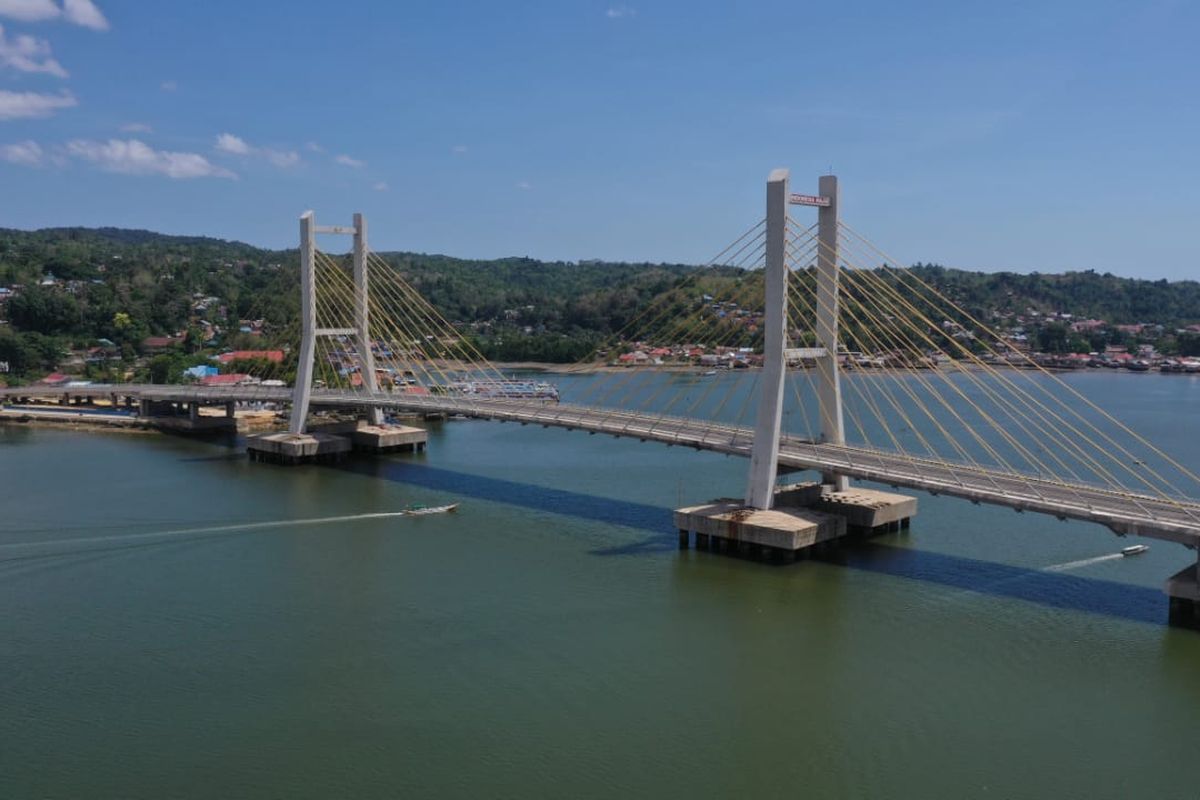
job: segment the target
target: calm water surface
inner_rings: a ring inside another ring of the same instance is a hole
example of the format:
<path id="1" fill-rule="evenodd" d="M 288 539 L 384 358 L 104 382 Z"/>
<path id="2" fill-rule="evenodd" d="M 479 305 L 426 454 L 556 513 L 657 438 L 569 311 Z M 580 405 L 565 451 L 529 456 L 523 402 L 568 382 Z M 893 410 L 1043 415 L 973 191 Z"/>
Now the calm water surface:
<path id="1" fill-rule="evenodd" d="M 251 465 L 234 446 L 164 437 L 0 429 L 0 798 L 656 797 L 1069 798 L 1200 798 L 1195 744 L 1200 738 L 1200 635 L 1168 629 L 1161 582 L 1196 556 L 1157 541 L 1143 558 L 1100 561 L 1059 573 L 1046 568 L 1115 552 L 1124 543 L 1102 529 L 924 496 L 911 533 L 845 551 L 833 560 L 777 567 L 676 549 L 670 508 L 743 490 L 745 461 L 578 433 L 453 420 L 433 430 L 428 454 L 360 461 L 346 468 Z M 1084 374 L 1068 378 L 1194 467 L 1200 467 L 1200 380 L 1183 376 Z M 463 502 L 458 515 L 205 531 L 224 526 L 394 511 L 411 502 Z"/>

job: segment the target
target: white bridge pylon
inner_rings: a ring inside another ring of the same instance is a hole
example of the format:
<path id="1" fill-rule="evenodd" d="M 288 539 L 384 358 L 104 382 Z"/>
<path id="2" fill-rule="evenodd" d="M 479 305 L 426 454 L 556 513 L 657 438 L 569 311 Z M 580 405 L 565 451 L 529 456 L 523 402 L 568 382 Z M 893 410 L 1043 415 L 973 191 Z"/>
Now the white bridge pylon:
<path id="1" fill-rule="evenodd" d="M 308 210 L 300 218 L 301 341 L 289 429 L 294 434 L 304 433 L 311 398 L 316 341 L 318 337 L 354 337 L 364 386 L 372 395 L 378 391 L 377 378 L 369 329 L 370 322 L 369 301 L 369 269 L 367 255 L 367 222 L 361 213 L 354 214 L 352 226 L 317 226 L 313 210 Z M 352 235 L 353 244 L 354 326 L 347 328 L 318 328 L 316 272 L 316 234 Z M 371 424 L 380 424 L 384 418 L 382 408 L 370 408 L 368 414 Z"/>
<path id="2" fill-rule="evenodd" d="M 844 424 L 838 358 L 838 301 L 839 279 L 838 228 L 838 182 L 836 176 L 821 176 L 817 196 L 790 194 L 788 169 L 775 169 L 768 176 L 766 197 L 765 288 L 763 374 L 745 500 L 746 507 L 769 510 L 773 504 L 778 467 L 786 377 L 789 269 L 786 256 L 789 204 L 816 206 L 818 210 L 815 328 L 819 353 L 816 359 L 816 389 L 819 411 L 821 443 L 844 445 Z M 849 488 L 846 476 L 830 473 L 822 477 L 837 492 Z"/>

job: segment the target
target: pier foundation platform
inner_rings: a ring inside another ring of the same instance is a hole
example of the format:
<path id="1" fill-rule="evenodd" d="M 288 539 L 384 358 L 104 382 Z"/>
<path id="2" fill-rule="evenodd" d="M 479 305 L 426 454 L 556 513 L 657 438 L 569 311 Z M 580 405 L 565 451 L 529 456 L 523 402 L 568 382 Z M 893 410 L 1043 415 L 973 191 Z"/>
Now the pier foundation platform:
<path id="1" fill-rule="evenodd" d="M 310 463 L 328 463 L 342 461 L 352 449 L 350 438 L 324 433 L 295 434 L 291 433 L 275 433 L 251 437 L 247 443 L 247 451 L 251 460 L 263 462 L 291 465 Z"/>
<path id="2" fill-rule="evenodd" d="M 726 500 L 680 509 L 674 512 L 675 526 L 680 530 L 680 545 L 685 545 L 688 531 L 695 534 L 697 547 L 711 547 L 736 552 L 755 554 L 753 548 L 764 548 L 758 554 L 770 556 L 772 550 L 791 555 L 825 541 L 833 540 L 845 534 L 845 523 L 842 518 L 801 507 L 761 510 L 745 508 L 739 501 Z"/>
<path id="3" fill-rule="evenodd" d="M 718 499 L 708 504 L 677 509 L 674 513 L 674 523 L 680 534 L 680 547 L 687 547 L 693 533 L 697 548 L 773 558 L 780 555 L 789 560 L 810 549 L 818 552 L 848 536 L 868 536 L 907 529 L 917 509 L 917 499 L 907 496 L 859 487 L 839 492 L 815 482 L 797 484 L 777 490 L 771 510 L 750 509 L 737 499 Z"/>
<path id="4" fill-rule="evenodd" d="M 917 510 L 917 499 L 905 495 L 858 487 L 853 487 L 844 491 L 823 493 L 813 506 L 816 509 L 843 517 L 846 521 L 848 534 L 870 536 L 906 529 Z"/>
<path id="5" fill-rule="evenodd" d="M 423 452 L 426 448 L 428 437 L 427 431 L 421 428 L 398 425 L 360 425 L 351 433 L 354 450 L 378 453 L 401 452 Z"/>

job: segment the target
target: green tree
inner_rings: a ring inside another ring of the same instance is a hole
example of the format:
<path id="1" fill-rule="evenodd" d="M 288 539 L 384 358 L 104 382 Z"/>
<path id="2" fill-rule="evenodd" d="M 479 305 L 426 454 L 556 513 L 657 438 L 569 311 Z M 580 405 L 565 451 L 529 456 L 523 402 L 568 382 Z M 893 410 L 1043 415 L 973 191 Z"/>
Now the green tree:
<path id="1" fill-rule="evenodd" d="M 1058 323 L 1051 323 L 1042 327 L 1038 332 L 1037 337 L 1038 349 L 1047 353 L 1064 353 L 1068 351 L 1068 330 L 1065 325 Z"/>

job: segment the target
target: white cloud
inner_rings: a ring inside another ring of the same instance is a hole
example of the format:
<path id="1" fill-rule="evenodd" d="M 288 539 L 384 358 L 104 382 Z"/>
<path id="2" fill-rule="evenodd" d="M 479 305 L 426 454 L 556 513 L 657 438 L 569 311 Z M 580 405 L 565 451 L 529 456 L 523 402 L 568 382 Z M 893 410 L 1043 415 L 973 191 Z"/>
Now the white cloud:
<path id="1" fill-rule="evenodd" d="M 298 152 L 291 150 L 286 151 L 269 148 L 254 147 L 240 137 L 229 133 L 221 133 L 216 138 L 215 149 L 224 153 L 242 156 L 260 156 L 278 168 L 286 168 L 294 166 L 300 162 L 301 158 Z"/>
<path id="2" fill-rule="evenodd" d="M 261 152 L 266 159 L 275 166 L 281 168 L 286 168 L 294 166 L 299 163 L 301 159 L 299 153 L 295 151 L 282 151 L 270 149 L 263 149 Z"/>
<path id="3" fill-rule="evenodd" d="M 134 122 L 125 124 L 120 127 L 121 131 L 129 133 L 153 133 L 153 128 L 147 124 Z"/>
<path id="4" fill-rule="evenodd" d="M 365 166 L 365 162 L 354 158 L 345 154 L 341 154 L 335 157 L 335 162 L 341 165 L 353 168 L 360 168 Z"/>
<path id="5" fill-rule="evenodd" d="M 0 17 L 6 17 L 26 22 L 36 22 L 61 19 L 74 24 L 100 31 L 108 30 L 110 24 L 92 0 L 64 0 L 61 6 L 54 0 L 0 0 Z"/>
<path id="6" fill-rule="evenodd" d="M 458 145 L 454 145 L 451 149 L 452 153 L 461 155 L 468 152 L 468 146 L 460 144 Z"/>
<path id="7" fill-rule="evenodd" d="M 523 190 L 528 190 L 532 189 L 532 185 L 527 181 L 520 181 L 515 184 L 516 188 Z"/>
<path id="8" fill-rule="evenodd" d="M 44 154 L 42 148 L 35 142 L 31 140 L 5 145 L 0 145 L 0 160 L 27 166 L 39 166 L 43 161 Z"/>
<path id="9" fill-rule="evenodd" d="M 165 80 L 160 83 L 160 90 L 167 92 L 173 92 L 178 89 L 178 85 L 176 81 L 172 80 Z"/>
<path id="10" fill-rule="evenodd" d="M 238 155 L 249 155 L 252 149 L 244 140 L 237 136 L 229 133 L 221 133 L 216 138 L 216 149 L 222 152 Z"/>
<path id="11" fill-rule="evenodd" d="M 30 92 L 14 92 L 0 89 L 0 120 L 47 117 L 59 109 L 77 106 L 77 102 L 73 95 L 65 91 L 56 94 L 45 94 Z"/>
<path id="12" fill-rule="evenodd" d="M 68 155 L 95 164 L 108 171 L 134 175 L 162 175 L 175 179 L 214 177 L 236 179 L 236 174 L 222 167 L 213 164 L 200 154 L 183 152 L 159 151 L 136 139 L 123 140 L 111 139 L 106 142 L 83 140 L 74 140 L 67 143 L 66 148 Z"/>
<path id="13" fill-rule="evenodd" d="M 372 188 L 376 191 L 384 192 L 389 190 L 389 185 L 383 181 L 379 181 L 374 184 Z"/>
<path id="14" fill-rule="evenodd" d="M 34 22 L 55 19 L 62 14 L 61 8 L 52 0 L 0 0 L 0 16 L 7 17 L 25 22 Z"/>
<path id="15" fill-rule="evenodd" d="M 52 57 L 49 43 L 45 40 L 26 35 L 19 35 L 10 40 L 6 37 L 3 26 L 0 26 L 0 67 L 7 67 L 24 73 L 44 73 L 63 78 L 68 77 L 68 73 L 57 60 Z"/>
<path id="16" fill-rule="evenodd" d="M 325 149 L 321 145 L 316 142 L 311 141 L 306 143 L 305 148 L 311 152 L 318 153 L 324 153 Z"/>
<path id="17" fill-rule="evenodd" d="M 637 14 L 636 10 L 624 5 L 608 7 L 605 13 L 606 17 L 610 19 L 618 19 L 622 18 L 633 17 Z"/>
<path id="18" fill-rule="evenodd" d="M 63 12 L 65 19 L 69 22 L 98 31 L 103 31 L 109 29 L 109 23 L 101 12 L 91 0 L 64 0 Z"/>

